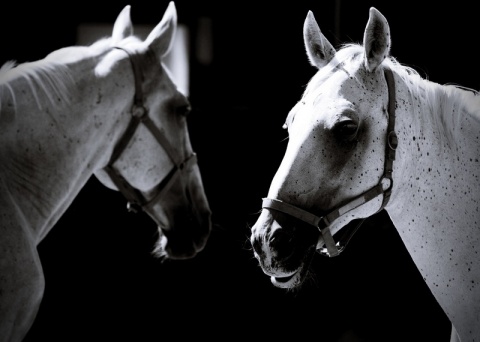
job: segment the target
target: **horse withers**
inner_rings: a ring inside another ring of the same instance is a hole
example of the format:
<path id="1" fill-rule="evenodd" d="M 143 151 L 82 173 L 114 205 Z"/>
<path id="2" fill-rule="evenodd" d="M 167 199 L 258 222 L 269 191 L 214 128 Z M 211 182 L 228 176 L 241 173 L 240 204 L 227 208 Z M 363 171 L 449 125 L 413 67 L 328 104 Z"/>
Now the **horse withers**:
<path id="1" fill-rule="evenodd" d="M 480 238 L 480 134 L 480 96 L 477 91 L 453 85 L 441 85 L 423 78 L 414 70 L 401 64 L 389 54 L 391 41 L 389 23 L 377 9 L 371 7 L 362 44 L 347 44 L 337 51 L 321 32 L 312 12 L 308 12 L 303 29 L 308 60 L 319 70 L 309 82 L 301 99 L 289 112 L 285 124 L 289 137 L 285 155 L 270 185 L 267 197 L 263 199 L 261 213 L 251 230 L 250 242 L 261 267 L 276 287 L 288 289 L 299 288 L 305 280 L 310 263 L 316 251 L 331 257 L 339 255 L 355 230 L 354 220 L 362 220 L 384 209 L 389 215 L 408 251 L 432 293 L 452 323 L 451 341 L 480 341 L 480 261 L 478 253 Z"/>
<path id="2" fill-rule="evenodd" d="M 195 153 L 191 145 L 187 123 L 190 104 L 186 96 L 179 91 L 162 59 L 170 51 L 177 25 L 177 16 L 175 4 L 171 1 L 161 20 L 144 41 L 134 35 L 130 15 L 130 6 L 124 7 L 115 21 L 111 37 L 98 40 L 90 46 L 73 46 L 54 51 L 42 60 L 16 65 L 12 62 L 5 63 L 0 71 L 0 333 L 0 341 L 21 341 L 29 330 L 36 316 L 44 293 L 45 281 L 37 249 L 38 245 L 64 213 L 93 174 L 108 188 L 120 191 L 126 198 L 132 210 L 144 210 L 158 226 L 158 240 L 151 252 L 160 258 L 181 259 L 192 258 L 205 247 L 211 230 L 211 212 L 205 193 Z"/>

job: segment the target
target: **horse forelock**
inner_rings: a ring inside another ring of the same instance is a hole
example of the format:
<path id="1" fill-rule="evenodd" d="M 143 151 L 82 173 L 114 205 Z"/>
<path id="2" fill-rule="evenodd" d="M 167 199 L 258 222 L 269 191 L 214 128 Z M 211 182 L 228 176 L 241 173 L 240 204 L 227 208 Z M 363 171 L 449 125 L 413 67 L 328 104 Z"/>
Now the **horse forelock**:
<path id="1" fill-rule="evenodd" d="M 138 47 L 145 47 L 145 46 L 141 40 L 136 36 L 130 36 L 125 38 L 119 42 L 116 43 L 115 46 L 131 50 L 131 51 L 135 51 Z"/>
<path id="2" fill-rule="evenodd" d="M 320 86 L 333 74 L 337 72 L 344 72 L 348 75 L 351 75 L 349 71 L 345 68 L 348 62 L 359 62 L 363 52 L 363 48 L 359 45 L 353 44 L 345 45 L 345 46 L 337 52 L 330 62 L 316 73 L 307 84 L 303 97 L 313 93 L 314 97 L 316 97 L 316 93 L 320 91 Z"/>

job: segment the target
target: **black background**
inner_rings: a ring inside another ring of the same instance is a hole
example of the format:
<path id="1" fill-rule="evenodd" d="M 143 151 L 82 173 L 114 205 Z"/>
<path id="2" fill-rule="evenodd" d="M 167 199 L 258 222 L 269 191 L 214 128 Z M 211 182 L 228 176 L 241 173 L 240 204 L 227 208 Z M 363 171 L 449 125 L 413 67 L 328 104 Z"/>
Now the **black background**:
<path id="1" fill-rule="evenodd" d="M 325 36 L 338 48 L 340 43 L 361 42 L 371 5 L 383 13 L 390 24 L 393 56 L 437 83 L 456 83 L 480 90 L 478 54 L 473 54 L 478 42 L 478 24 L 472 2 L 456 1 L 453 5 L 417 6 L 418 1 L 297 1 L 280 4 L 255 1 L 176 1 L 179 21 L 189 27 L 191 35 L 191 78 L 190 97 L 194 110 L 189 120 L 192 143 L 198 155 L 205 188 L 213 213 L 214 229 L 205 250 L 192 260 L 161 262 L 151 256 L 156 227 L 144 214 L 127 213 L 122 195 L 102 186 L 95 178 L 91 179 L 65 214 L 38 247 L 46 278 L 46 290 L 39 314 L 25 341 L 149 341 L 198 339 L 223 340 L 286 339 L 328 341 L 449 341 L 450 323 L 427 288 L 385 212 L 367 220 L 342 255 L 332 260 L 317 255 L 311 270 L 316 276 L 299 291 L 289 292 L 275 288 L 259 267 L 248 244 L 249 228 L 257 218 L 261 203 L 286 148 L 286 132 L 280 129 L 289 110 L 300 97 L 306 84 L 315 71 L 308 63 L 303 45 L 302 27 L 308 10 L 312 10 Z M 133 24 L 158 24 L 167 6 L 167 1 L 131 1 L 36 2 L 32 4 L 18 1 L 2 4 L 2 34 L 1 63 L 12 58 L 20 62 L 40 59 L 53 50 L 75 44 L 77 24 L 90 22 L 113 23 L 121 8 L 130 3 Z M 201 17 L 211 18 L 213 33 L 213 61 L 208 66 L 200 63 L 193 52 L 198 47 L 195 33 Z"/>

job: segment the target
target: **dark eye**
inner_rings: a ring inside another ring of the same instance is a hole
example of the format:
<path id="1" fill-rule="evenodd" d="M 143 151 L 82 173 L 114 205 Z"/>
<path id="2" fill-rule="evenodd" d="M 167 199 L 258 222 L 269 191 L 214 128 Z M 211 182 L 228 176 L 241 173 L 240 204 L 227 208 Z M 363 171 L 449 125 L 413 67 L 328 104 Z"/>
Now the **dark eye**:
<path id="1" fill-rule="evenodd" d="M 192 109 L 190 104 L 186 103 L 176 107 L 176 113 L 179 115 L 186 116 L 190 113 Z"/>
<path id="2" fill-rule="evenodd" d="M 351 120 L 344 120 L 337 123 L 334 128 L 334 132 L 337 138 L 341 140 L 342 141 L 348 142 L 352 142 L 356 140 L 358 129 L 358 125 L 355 121 Z"/>

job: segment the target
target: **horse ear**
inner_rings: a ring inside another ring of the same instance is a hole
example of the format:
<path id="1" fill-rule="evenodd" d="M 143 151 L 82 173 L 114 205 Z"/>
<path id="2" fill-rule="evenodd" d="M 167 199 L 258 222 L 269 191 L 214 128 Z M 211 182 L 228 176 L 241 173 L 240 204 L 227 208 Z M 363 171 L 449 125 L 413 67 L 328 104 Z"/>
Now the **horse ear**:
<path id="1" fill-rule="evenodd" d="M 118 16 L 114 24 L 113 28 L 112 39 L 114 44 L 129 36 L 133 35 L 133 28 L 130 15 L 130 10 L 131 6 L 127 4 L 123 9 Z"/>
<path id="2" fill-rule="evenodd" d="M 389 25 L 386 19 L 378 10 L 371 6 L 369 13 L 369 19 L 364 34 L 363 43 L 365 51 L 365 66 L 368 71 L 373 71 L 378 67 L 389 54 L 391 42 Z"/>
<path id="3" fill-rule="evenodd" d="M 145 41 L 147 45 L 153 50 L 157 52 L 159 56 L 163 56 L 169 52 L 173 42 L 173 38 L 175 35 L 177 23 L 177 14 L 175 5 L 173 1 L 171 1 L 168 6 L 161 21 L 151 32 L 148 36 Z"/>
<path id="4" fill-rule="evenodd" d="M 304 39 L 304 43 L 309 61 L 311 65 L 316 67 L 319 69 L 329 63 L 334 56 L 336 52 L 334 48 L 331 44 L 322 33 L 313 15 L 312 11 L 309 11 L 305 20 L 303 30 Z"/>

